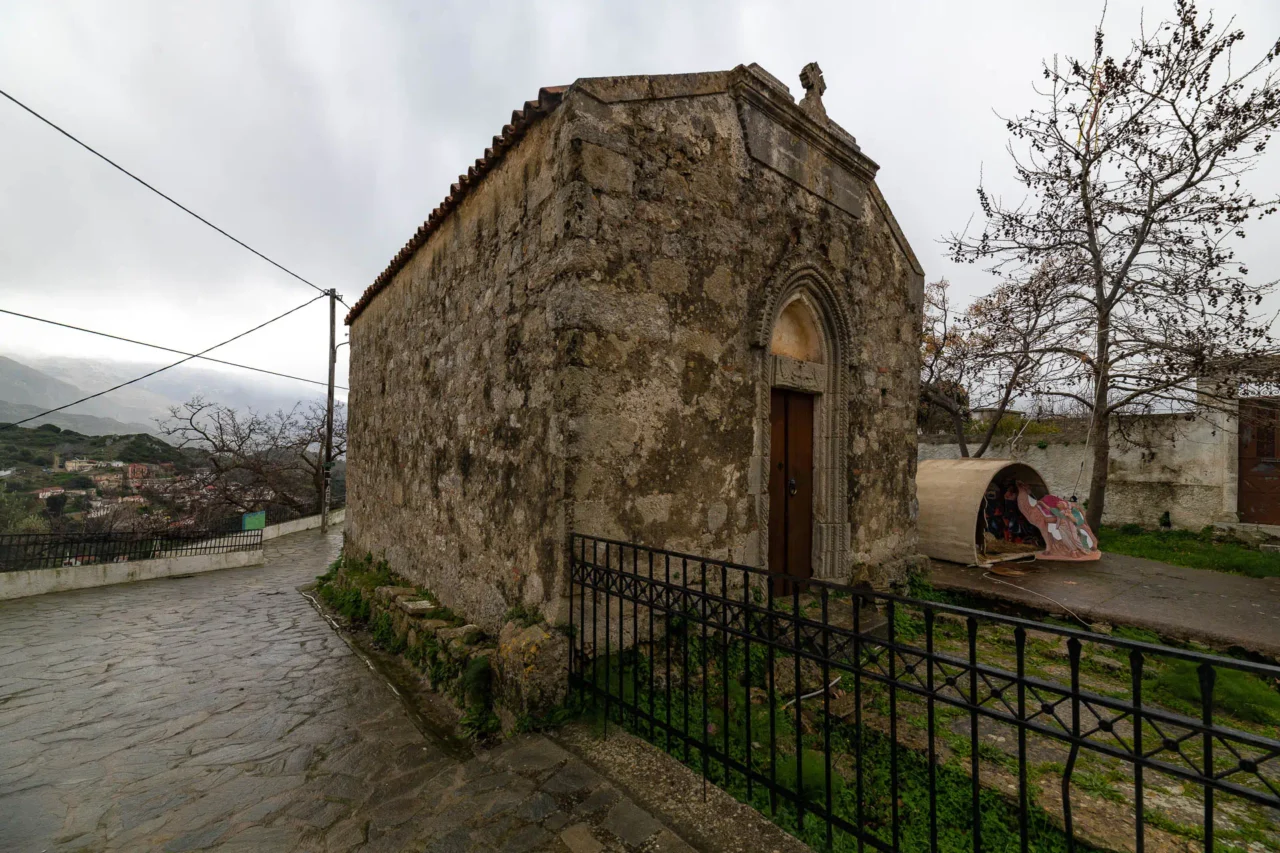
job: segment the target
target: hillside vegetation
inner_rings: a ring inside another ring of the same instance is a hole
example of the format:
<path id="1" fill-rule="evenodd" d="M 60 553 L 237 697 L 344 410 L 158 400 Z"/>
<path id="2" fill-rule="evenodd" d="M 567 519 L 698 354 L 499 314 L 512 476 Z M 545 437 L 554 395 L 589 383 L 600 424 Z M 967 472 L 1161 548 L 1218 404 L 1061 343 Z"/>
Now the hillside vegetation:
<path id="1" fill-rule="evenodd" d="M 0 471 L 13 470 L 6 478 L 6 486 L 9 491 L 23 490 L 47 485 L 68 485 L 68 480 L 85 476 L 66 472 L 46 472 L 42 470 L 52 466 L 55 453 L 64 461 L 82 457 L 105 461 L 156 463 L 172 463 L 179 473 L 190 471 L 201 463 L 203 453 L 178 449 L 153 436 L 144 434 L 89 436 L 47 424 L 36 428 L 12 427 L 0 428 Z"/>

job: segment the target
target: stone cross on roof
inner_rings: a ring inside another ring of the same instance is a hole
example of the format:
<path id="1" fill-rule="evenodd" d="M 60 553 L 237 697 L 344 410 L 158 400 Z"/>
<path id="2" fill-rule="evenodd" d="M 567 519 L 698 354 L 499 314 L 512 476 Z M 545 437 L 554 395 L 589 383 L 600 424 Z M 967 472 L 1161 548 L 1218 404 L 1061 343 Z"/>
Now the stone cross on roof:
<path id="1" fill-rule="evenodd" d="M 819 65 L 815 62 L 810 62 L 800 71 L 800 81 L 806 93 L 800 102 L 800 106 L 813 117 L 824 123 L 827 118 L 826 110 L 822 102 L 822 96 L 826 89 L 825 81 Z"/>

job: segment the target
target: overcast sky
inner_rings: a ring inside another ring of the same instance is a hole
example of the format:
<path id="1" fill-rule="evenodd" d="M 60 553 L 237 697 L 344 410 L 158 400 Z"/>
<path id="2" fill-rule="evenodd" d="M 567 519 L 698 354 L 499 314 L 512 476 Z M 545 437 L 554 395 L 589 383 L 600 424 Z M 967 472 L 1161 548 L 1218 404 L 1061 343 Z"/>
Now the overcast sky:
<path id="1" fill-rule="evenodd" d="M 938 238 L 966 223 L 976 207 L 974 189 L 984 171 L 987 185 L 1013 193 L 1001 119 L 1030 109 L 1041 59 L 1055 53 L 1087 56 L 1101 4 L 1076 0 L 799 3 L 640 2 L 446 3 L 410 2 L 79 2 L 0 0 L 0 87 L 287 267 L 354 302 L 519 106 L 543 87 L 590 76 L 705 71 L 758 62 L 801 95 L 797 74 L 806 61 L 818 60 L 825 73 L 827 110 L 882 167 L 878 181 L 931 279 L 946 275 L 963 295 L 977 294 L 992 284 L 980 269 L 949 264 Z M 315 293 L 162 201 L 4 100 L 0 102 L 0 306 L 179 348 L 205 348 L 308 299 Z M 327 311 L 319 303 L 220 352 L 222 357 L 324 379 Z M 0 315 L 0 350 L 150 361 L 147 351 Z M 1201 3 L 1246 29 L 1250 61 L 1280 36 L 1278 0 Z M 1254 228 L 1242 254 L 1257 280 L 1280 279 L 1280 223 Z M 1107 29 L 1114 45 L 1137 29 L 1143 3 L 1110 0 Z M 1280 148 L 1274 148 L 1252 182 L 1258 192 L 1280 189 Z M 1145 3 L 1148 22 L 1167 16 L 1170 1 Z"/>

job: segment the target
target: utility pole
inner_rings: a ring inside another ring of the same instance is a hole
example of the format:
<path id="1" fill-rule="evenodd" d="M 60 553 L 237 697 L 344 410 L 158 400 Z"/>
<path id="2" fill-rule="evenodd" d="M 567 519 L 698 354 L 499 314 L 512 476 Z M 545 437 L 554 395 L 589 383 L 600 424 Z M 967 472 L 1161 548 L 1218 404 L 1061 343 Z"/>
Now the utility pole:
<path id="1" fill-rule="evenodd" d="M 327 533 L 331 486 L 334 421 L 334 395 L 336 356 L 336 289 L 330 289 L 328 293 L 329 297 L 330 328 L 328 360 L 328 380 L 325 434 L 323 453 L 321 516 L 321 534 Z"/>

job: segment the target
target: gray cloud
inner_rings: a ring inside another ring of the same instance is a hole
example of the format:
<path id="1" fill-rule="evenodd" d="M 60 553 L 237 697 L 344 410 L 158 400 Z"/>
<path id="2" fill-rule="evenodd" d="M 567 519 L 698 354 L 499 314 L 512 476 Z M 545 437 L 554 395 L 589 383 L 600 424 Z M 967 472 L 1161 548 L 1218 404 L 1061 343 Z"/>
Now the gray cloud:
<path id="1" fill-rule="evenodd" d="M 0 86 L 190 206 L 322 287 L 335 286 L 352 302 L 384 266 L 511 114 L 540 87 L 595 75 L 700 71 L 757 61 L 797 90 L 796 73 L 815 58 L 826 71 L 828 110 L 881 165 L 880 184 L 931 278 L 946 274 L 966 296 L 988 288 L 991 279 L 973 267 L 953 267 L 936 241 L 975 212 L 974 189 L 984 169 L 988 186 L 1012 195 L 1003 124 L 996 116 L 1029 109 L 1040 60 L 1055 53 L 1086 53 L 1099 9 L 1089 4 L 959 3 L 565 2 L 534 3 L 164 2 L 0 3 Z M 0 103 L 0 305 L 181 348 L 208 346 L 308 298 L 310 291 L 164 203 L 7 103 Z M 269 333 L 237 342 L 223 357 L 324 378 L 324 310 L 317 304 Z M 151 360 L 140 351 L 11 319 L 0 319 L 0 350 Z M 1216 4 L 1251 34 L 1246 48 L 1258 53 L 1280 33 L 1280 6 L 1269 0 Z M 1280 278 L 1280 226 L 1268 223 L 1254 229 L 1243 253 L 1258 280 Z M 1137 29 L 1141 5 L 1113 0 L 1107 15 L 1114 39 Z M 1274 152 L 1253 180 L 1259 190 L 1280 187 L 1280 153 Z M 1165 13 L 1168 3 L 1150 3 L 1148 21 Z"/>

